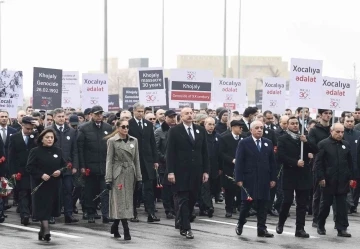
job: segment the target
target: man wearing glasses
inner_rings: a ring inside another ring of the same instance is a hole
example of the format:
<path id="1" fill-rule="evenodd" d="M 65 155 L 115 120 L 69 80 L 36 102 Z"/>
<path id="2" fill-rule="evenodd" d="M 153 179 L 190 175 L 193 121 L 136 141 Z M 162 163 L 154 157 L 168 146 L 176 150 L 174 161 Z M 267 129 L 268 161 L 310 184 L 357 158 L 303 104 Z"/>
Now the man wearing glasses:
<path id="1" fill-rule="evenodd" d="M 328 138 L 330 135 L 330 121 L 332 117 L 332 111 L 330 110 L 322 109 L 318 109 L 319 119 L 319 123 L 318 123 L 310 130 L 308 138 L 311 143 L 317 145 L 318 145 L 318 143 L 324 139 Z M 320 207 L 321 192 L 319 186 L 319 185 L 315 180 L 313 183 L 313 192 L 314 190 L 313 199 L 313 206 L 312 204 L 313 212 L 313 222 L 312 226 L 316 228 L 318 223 L 319 205 Z M 314 180 L 315 178 L 315 172 L 314 174 Z"/>
<path id="2" fill-rule="evenodd" d="M 145 119 L 149 121 L 153 124 L 153 131 L 157 130 L 156 129 L 156 119 L 154 114 L 153 113 L 149 113 L 145 115 Z"/>
<path id="3" fill-rule="evenodd" d="M 238 223 L 235 230 L 237 235 L 242 235 L 243 227 L 246 222 L 246 219 L 253 201 L 258 206 L 257 218 L 257 236 L 269 238 L 273 237 L 274 235 L 268 232 L 266 227 L 267 211 L 267 204 L 270 200 L 270 189 L 275 187 L 276 183 L 276 167 L 274 151 L 272 141 L 263 137 L 263 133 L 264 127 L 263 122 L 256 120 L 250 124 L 250 128 L 251 136 L 244 139 L 239 142 L 235 158 L 235 182 L 242 190 L 241 196 L 242 200 Z"/>
<path id="4" fill-rule="evenodd" d="M 319 151 L 315 161 L 316 179 L 316 183 L 320 185 L 322 196 L 322 200 L 318 217 L 318 224 L 317 231 L 319 235 L 326 235 L 325 223 L 330 211 L 330 208 L 334 200 L 336 204 L 336 218 L 335 225 L 338 232 L 337 236 L 346 237 L 351 237 L 351 234 L 347 233 L 348 222 L 346 197 L 349 190 L 349 186 L 352 186 L 354 178 L 353 169 L 353 162 L 351 154 L 351 149 L 349 143 L 343 139 L 344 133 L 344 127 L 341 123 L 332 124 L 331 131 L 331 136 L 321 141 L 318 145 Z"/>

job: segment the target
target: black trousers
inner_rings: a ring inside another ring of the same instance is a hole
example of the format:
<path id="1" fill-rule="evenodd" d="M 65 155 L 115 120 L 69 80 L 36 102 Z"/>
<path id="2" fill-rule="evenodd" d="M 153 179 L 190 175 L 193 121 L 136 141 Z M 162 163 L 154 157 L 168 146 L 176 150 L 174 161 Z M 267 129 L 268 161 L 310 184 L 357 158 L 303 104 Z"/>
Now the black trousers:
<path id="1" fill-rule="evenodd" d="M 67 175 L 62 177 L 62 192 L 63 196 L 62 197 L 64 209 L 64 215 L 67 216 L 72 216 L 73 209 L 73 205 L 72 192 L 74 187 L 72 175 Z"/>
<path id="2" fill-rule="evenodd" d="M 324 228 L 325 226 L 326 220 L 329 214 L 331 206 L 332 205 L 334 200 L 335 200 L 336 204 L 336 218 L 335 225 L 338 230 L 346 230 L 349 225 L 347 211 L 346 194 L 337 195 L 333 195 L 328 193 L 325 192 L 327 191 L 322 191 L 322 199 L 320 207 L 320 209 L 318 217 L 318 227 L 320 228 Z"/>
<path id="3" fill-rule="evenodd" d="M 309 194 L 309 190 L 303 190 L 285 189 L 287 190 L 283 190 L 284 196 L 284 200 L 281 206 L 279 217 L 279 225 L 284 225 L 288 214 L 294 199 L 294 190 L 296 194 L 296 230 L 303 230 L 305 225 L 306 207 Z"/>
<path id="4" fill-rule="evenodd" d="M 155 212 L 155 205 L 154 186 L 154 180 L 150 180 L 148 179 L 142 181 L 143 185 L 143 198 L 145 207 L 149 215 L 154 214 Z"/>
<path id="5" fill-rule="evenodd" d="M 240 207 L 241 205 L 241 192 L 235 185 L 231 186 L 233 187 L 225 188 L 225 208 L 226 212 L 232 213 L 234 207 Z M 235 202 L 235 198 L 236 196 L 236 200 Z"/>
<path id="6" fill-rule="evenodd" d="M 202 183 L 201 188 L 199 199 L 199 209 L 202 211 L 209 210 L 207 209 L 213 208 L 213 206 L 211 194 L 211 189 L 210 182 L 208 181 L 204 183 Z"/>
<path id="7" fill-rule="evenodd" d="M 181 228 L 181 229 L 185 230 L 189 230 L 191 229 L 190 220 L 190 216 L 193 212 L 197 197 L 197 193 L 195 193 L 191 191 L 181 191 L 176 193 L 176 198 L 179 206 L 178 209 L 177 217 L 179 217 Z"/>
<path id="8" fill-rule="evenodd" d="M 244 225 L 246 222 L 246 218 L 253 203 L 253 202 L 256 203 L 257 207 L 257 226 L 258 230 L 263 230 L 267 229 L 266 225 L 267 213 L 267 207 L 268 201 L 262 200 L 255 200 L 251 202 L 242 200 L 241 204 L 240 213 L 238 221 L 239 226 L 240 225 Z"/>
<path id="9" fill-rule="evenodd" d="M 109 193 L 106 189 L 105 179 L 103 175 L 92 175 L 85 177 L 84 198 L 84 207 L 90 217 L 95 215 L 96 211 L 96 199 L 94 202 L 93 199 L 98 195 L 105 190 L 105 192 L 101 194 L 100 201 L 101 199 L 101 206 L 102 216 L 107 218 L 109 215 Z"/>
<path id="10" fill-rule="evenodd" d="M 26 190 L 20 189 L 22 190 L 19 190 L 19 201 L 18 205 L 20 213 L 20 217 L 23 218 L 26 216 L 30 216 L 31 212 L 30 210 L 31 208 L 32 203 L 31 198 L 31 190 Z"/>
<path id="11" fill-rule="evenodd" d="M 209 179 L 210 183 L 210 190 L 211 196 L 217 198 L 217 196 L 219 196 L 221 189 L 221 178 L 220 176 L 216 178 L 211 178 Z"/>
<path id="12" fill-rule="evenodd" d="M 321 197 L 321 190 L 319 184 L 316 179 L 315 172 L 313 175 L 314 180 L 313 185 L 313 200 L 312 204 L 313 216 L 313 221 L 314 223 L 318 223 L 318 218 L 320 207 L 320 203 L 322 198 Z"/>
<path id="13" fill-rule="evenodd" d="M 173 193 L 170 185 L 163 185 L 162 194 L 162 200 L 166 215 L 168 213 L 175 213 L 174 200 L 174 195 Z"/>
<path id="14" fill-rule="evenodd" d="M 79 199 L 81 206 L 83 210 L 84 211 L 85 211 L 84 204 L 84 187 L 74 187 L 72 194 L 72 200 L 73 208 L 76 207 L 76 204 Z"/>
<path id="15" fill-rule="evenodd" d="M 279 179 L 277 180 L 276 187 L 276 200 L 273 205 L 274 209 L 275 209 L 279 212 L 284 199 L 284 195 L 282 185 L 282 180 L 283 174 L 281 171 Z"/>
<path id="16" fill-rule="evenodd" d="M 267 206 L 267 211 L 271 211 L 273 207 L 275 196 L 277 192 L 277 187 L 278 189 L 277 183 L 276 186 L 270 189 L 270 201 L 268 201 Z"/>

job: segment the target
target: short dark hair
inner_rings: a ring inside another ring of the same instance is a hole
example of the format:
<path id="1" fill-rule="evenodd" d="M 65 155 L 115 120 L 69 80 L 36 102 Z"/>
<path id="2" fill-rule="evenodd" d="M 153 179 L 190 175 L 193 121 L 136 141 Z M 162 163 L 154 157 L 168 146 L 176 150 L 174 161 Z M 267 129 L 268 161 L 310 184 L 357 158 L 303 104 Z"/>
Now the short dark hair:
<path id="1" fill-rule="evenodd" d="M 30 105 L 26 107 L 26 111 L 30 108 L 34 108 L 32 107 L 34 106 Z"/>
<path id="2" fill-rule="evenodd" d="M 302 110 L 305 109 L 309 110 L 309 108 L 307 107 L 298 107 L 296 110 L 297 114 L 298 113 Z"/>
<path id="3" fill-rule="evenodd" d="M 207 109 L 206 112 L 207 114 L 211 114 L 209 113 L 213 111 L 212 109 Z"/>
<path id="4" fill-rule="evenodd" d="M 51 128 L 47 128 L 43 130 L 40 134 L 37 139 L 37 144 L 38 146 L 42 146 L 42 140 L 45 135 L 50 132 L 51 133 L 53 133 L 54 139 L 54 145 L 57 141 L 56 131 L 55 133 L 54 129 Z"/>
<path id="5" fill-rule="evenodd" d="M 148 111 L 152 111 L 152 108 L 150 107 L 145 107 L 144 110 L 144 112 Z"/>
<path id="6" fill-rule="evenodd" d="M 315 120 L 310 120 L 307 124 L 308 127 L 313 124 L 316 124 L 319 123 Z"/>
<path id="7" fill-rule="evenodd" d="M 236 115 L 240 115 L 241 114 L 237 111 L 233 111 L 232 114 Z"/>
<path id="8" fill-rule="evenodd" d="M 254 107 L 247 107 L 244 111 L 243 116 L 247 118 L 251 115 L 256 114 L 258 110 L 258 108 Z"/>
<path id="9" fill-rule="evenodd" d="M 356 107 L 355 110 L 356 111 L 360 111 L 360 108 Z"/>
<path id="10" fill-rule="evenodd" d="M 298 120 L 296 116 L 290 116 L 287 122 L 288 125 L 290 121 L 290 120 L 294 119 Z"/>
<path id="11" fill-rule="evenodd" d="M 292 110 L 288 108 L 284 110 L 287 111 L 291 111 L 292 113 Z"/>
<path id="12" fill-rule="evenodd" d="M 263 114 L 264 118 L 267 114 L 271 114 L 273 113 L 269 110 L 266 110 Z"/>
<path id="13" fill-rule="evenodd" d="M 42 116 L 40 112 L 34 112 L 30 115 L 32 115 L 32 117 L 40 117 L 41 119 L 41 115 Z"/>
<path id="14" fill-rule="evenodd" d="M 341 115 L 342 118 L 346 118 L 344 117 L 348 115 L 346 114 L 351 114 L 351 112 L 349 111 L 343 111 Z"/>

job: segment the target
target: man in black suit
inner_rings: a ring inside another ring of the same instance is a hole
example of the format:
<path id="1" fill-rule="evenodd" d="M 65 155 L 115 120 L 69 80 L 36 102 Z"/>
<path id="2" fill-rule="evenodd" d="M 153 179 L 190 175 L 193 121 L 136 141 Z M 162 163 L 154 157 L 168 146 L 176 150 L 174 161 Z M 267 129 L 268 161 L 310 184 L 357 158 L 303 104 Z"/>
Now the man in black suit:
<path id="1" fill-rule="evenodd" d="M 170 129 L 168 136 L 168 145 L 166 153 L 166 159 L 168 179 L 173 185 L 173 191 L 176 192 L 177 200 L 179 206 L 177 216 L 180 220 L 180 234 L 188 239 L 193 239 L 194 237 L 191 229 L 190 220 L 201 185 L 201 180 L 203 183 L 208 181 L 209 164 L 208 151 L 206 137 L 206 132 L 203 127 L 193 124 L 193 110 L 187 107 L 182 109 L 181 114 L 182 123 Z"/>
<path id="2" fill-rule="evenodd" d="M 8 123 L 9 117 L 9 113 L 5 110 L 0 110 L 0 137 L 1 135 L 0 143 L 0 147 L 2 151 L 5 158 L 6 160 L 8 156 L 8 151 L 9 139 L 13 134 L 17 132 L 15 129 L 7 125 Z M 3 199 L 4 211 L 12 207 L 8 203 L 8 197 L 7 197 Z M 8 176 L 9 172 L 8 163 L 9 162 L 5 161 L 2 167 L 4 167 L 6 176 Z"/>
<path id="3" fill-rule="evenodd" d="M 242 188 L 241 197 L 242 201 L 238 223 L 236 229 L 237 235 L 242 235 L 243 227 L 246 222 L 246 218 L 250 209 L 252 202 L 256 203 L 258 208 L 257 213 L 257 233 L 258 237 L 271 237 L 275 236 L 267 231 L 266 222 L 267 217 L 266 206 L 270 199 L 270 189 L 275 187 L 276 183 L 276 167 L 274 151 L 272 142 L 268 139 L 262 137 L 264 126 L 261 121 L 255 121 L 251 123 L 250 130 L 252 135 L 239 142 L 235 159 L 235 180 L 238 186 Z"/>
<path id="4" fill-rule="evenodd" d="M 154 171 L 158 169 L 158 160 L 153 125 L 151 122 L 144 119 L 144 114 L 145 106 L 139 103 L 135 103 L 133 106 L 134 117 L 129 122 L 129 135 L 138 138 L 140 164 L 142 176 L 143 189 L 144 197 L 144 204 L 148 214 L 147 222 L 157 222 L 161 220 L 155 216 L 155 209 L 154 186 L 154 180 L 156 180 L 156 172 Z M 137 223 L 138 221 L 136 208 L 136 204 L 138 196 L 136 192 L 141 187 L 137 187 L 134 194 L 134 218 L 130 220 Z"/>
<path id="5" fill-rule="evenodd" d="M 220 148 L 220 154 L 222 158 L 223 162 L 222 168 L 223 170 L 222 178 L 223 180 L 223 186 L 225 190 L 225 209 L 226 213 L 225 218 L 232 218 L 233 208 L 236 207 L 240 207 L 241 194 L 236 187 L 233 182 L 227 177 L 233 177 L 235 164 L 235 159 L 236 151 L 239 141 L 247 137 L 247 134 L 242 133 L 243 128 L 242 123 L 238 120 L 233 120 L 230 124 L 231 128 L 231 132 L 221 137 Z M 235 195 L 237 198 L 237 206 L 234 205 L 234 201 Z"/>
<path id="6" fill-rule="evenodd" d="M 299 123 L 297 118 L 293 116 L 288 119 L 288 128 L 285 135 L 281 136 L 278 140 L 278 160 L 283 166 L 283 171 L 282 186 L 284 195 L 284 199 L 280 209 L 279 220 L 276 230 L 277 234 L 282 234 L 284 225 L 289 211 L 294 199 L 294 190 L 296 194 L 296 228 L 295 235 L 296 237 L 309 238 L 309 234 L 306 233 L 304 229 L 305 225 L 306 207 L 310 189 L 312 188 L 312 169 L 308 155 L 310 153 L 316 152 L 316 145 L 308 141 L 305 135 L 301 135 L 299 132 Z M 303 142 L 303 148 L 302 160 L 301 158 L 301 142 Z"/>
<path id="7" fill-rule="evenodd" d="M 9 150 L 8 155 L 10 170 L 10 174 L 15 178 L 16 174 L 19 173 L 21 174 L 21 180 L 17 182 L 16 186 L 17 186 L 19 193 L 19 206 L 21 221 L 22 224 L 26 226 L 29 225 L 30 212 L 31 202 L 31 193 L 30 176 L 25 169 L 29 153 L 32 148 L 36 147 L 36 138 L 38 134 L 34 130 L 35 124 L 35 120 L 31 117 L 24 117 L 22 120 L 22 127 L 21 131 L 16 133 L 9 138 Z"/>
<path id="8" fill-rule="evenodd" d="M 250 125 L 252 121 L 255 117 L 258 111 L 259 110 L 255 107 L 249 107 L 244 110 L 243 116 L 241 120 L 243 129 L 243 132 L 249 132 L 250 130 Z"/>
<path id="9" fill-rule="evenodd" d="M 272 130 L 276 130 L 278 128 L 274 125 L 273 120 L 274 122 L 274 117 L 273 113 L 269 110 L 266 110 L 263 114 L 265 121 L 265 128 Z"/>

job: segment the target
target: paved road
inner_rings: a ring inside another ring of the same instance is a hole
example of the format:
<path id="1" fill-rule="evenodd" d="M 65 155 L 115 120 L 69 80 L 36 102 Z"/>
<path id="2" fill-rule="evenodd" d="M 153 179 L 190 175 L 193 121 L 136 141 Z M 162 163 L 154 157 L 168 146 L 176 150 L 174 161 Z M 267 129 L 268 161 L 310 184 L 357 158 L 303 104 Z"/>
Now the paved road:
<path id="1" fill-rule="evenodd" d="M 0 224 L 0 249 L 11 249 L 20 248 L 24 249 L 41 248 L 95 248 L 99 249 L 106 248 L 128 248 L 165 249 L 198 248 L 205 249 L 217 248 L 239 248 L 244 247 L 253 249 L 272 248 L 294 249 L 317 248 L 335 249 L 342 248 L 359 248 L 360 242 L 360 213 L 349 216 L 350 225 L 349 230 L 352 234 L 353 238 L 343 238 L 337 237 L 331 217 L 328 218 L 327 231 L 327 236 L 320 236 L 316 233 L 316 229 L 311 227 L 311 217 L 307 217 L 306 231 L 311 235 L 310 239 L 294 238 L 295 223 L 294 206 L 291 211 L 291 216 L 288 220 L 283 235 L 276 235 L 275 229 L 277 217 L 268 217 L 268 230 L 275 234 L 275 238 L 265 239 L 256 237 L 256 218 L 250 217 L 245 227 L 242 236 L 236 236 L 235 231 L 235 226 L 237 222 L 237 213 L 232 219 L 224 218 L 224 204 L 215 204 L 215 216 L 211 218 L 203 217 L 197 217 L 192 226 L 195 237 L 195 240 L 187 240 L 179 235 L 179 231 L 173 228 L 174 220 L 167 220 L 161 203 L 157 203 L 159 211 L 156 215 L 162 218 L 160 224 L 148 224 L 142 207 L 139 213 L 140 223 L 130 223 L 130 229 L 132 237 L 132 241 L 126 241 L 122 239 L 114 239 L 109 233 L 111 224 L 101 224 L 101 220 L 96 220 L 97 224 L 90 224 L 82 220 L 77 224 L 65 224 L 62 217 L 57 219 L 57 224 L 52 225 L 52 242 L 37 241 L 37 233 L 39 229 L 39 224 L 35 224 L 25 227 L 20 224 L 20 219 L 14 207 L 7 211 L 8 217 L 4 223 Z M 82 218 L 79 213 L 78 218 Z"/>

